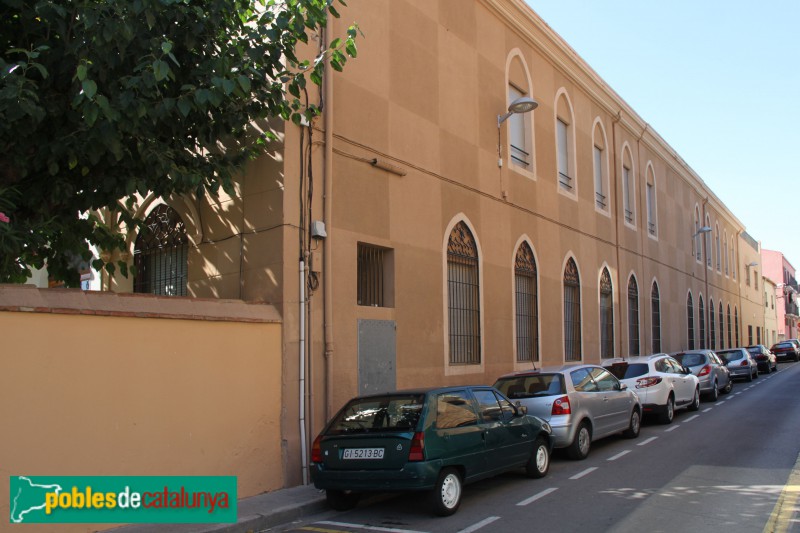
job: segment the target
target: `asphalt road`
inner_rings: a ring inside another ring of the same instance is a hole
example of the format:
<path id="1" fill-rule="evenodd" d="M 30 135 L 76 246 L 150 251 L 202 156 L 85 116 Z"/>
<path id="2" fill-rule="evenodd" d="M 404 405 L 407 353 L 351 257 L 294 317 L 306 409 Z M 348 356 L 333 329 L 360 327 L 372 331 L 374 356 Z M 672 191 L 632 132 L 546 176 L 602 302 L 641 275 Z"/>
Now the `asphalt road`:
<path id="1" fill-rule="evenodd" d="M 699 412 L 678 411 L 673 424 L 666 426 L 646 421 L 637 440 L 614 437 L 594 443 L 588 459 L 575 462 L 556 452 L 548 477 L 539 480 L 527 479 L 522 472 L 507 474 L 466 487 L 459 512 L 448 518 L 433 517 L 422 493 L 371 497 L 350 512 L 326 512 L 272 531 L 361 532 L 488 532 L 503 531 L 592 532 L 713 532 L 800 531 L 800 410 L 800 363 L 782 363 L 777 373 L 762 375 L 752 383 L 737 382 L 731 394 L 721 396 L 717 402 L 703 402 Z"/>

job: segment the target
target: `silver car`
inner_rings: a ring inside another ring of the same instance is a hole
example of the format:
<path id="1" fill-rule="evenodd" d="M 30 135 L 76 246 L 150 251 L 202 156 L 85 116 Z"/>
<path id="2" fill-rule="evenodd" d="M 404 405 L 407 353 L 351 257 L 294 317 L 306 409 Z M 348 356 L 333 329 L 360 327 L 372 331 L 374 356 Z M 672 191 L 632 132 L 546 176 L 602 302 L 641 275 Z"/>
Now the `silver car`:
<path id="1" fill-rule="evenodd" d="M 700 385 L 700 392 L 711 401 L 716 401 L 720 392 L 727 395 L 732 389 L 733 383 L 728 369 L 714 351 L 705 349 L 693 350 L 671 354 L 679 363 L 688 368 L 698 377 Z"/>
<path id="2" fill-rule="evenodd" d="M 503 376 L 493 385 L 510 399 L 527 408 L 528 413 L 548 422 L 551 428 L 555 448 L 565 448 L 572 459 L 584 459 L 588 455 L 592 441 L 619 433 L 629 438 L 636 438 L 639 434 L 642 410 L 638 395 L 623 384 L 607 370 L 597 365 L 566 365 L 519 372 Z"/>
<path id="3" fill-rule="evenodd" d="M 758 367 L 756 362 L 746 348 L 734 348 L 716 352 L 719 357 L 725 362 L 732 379 L 742 378 L 749 382 L 758 377 Z"/>

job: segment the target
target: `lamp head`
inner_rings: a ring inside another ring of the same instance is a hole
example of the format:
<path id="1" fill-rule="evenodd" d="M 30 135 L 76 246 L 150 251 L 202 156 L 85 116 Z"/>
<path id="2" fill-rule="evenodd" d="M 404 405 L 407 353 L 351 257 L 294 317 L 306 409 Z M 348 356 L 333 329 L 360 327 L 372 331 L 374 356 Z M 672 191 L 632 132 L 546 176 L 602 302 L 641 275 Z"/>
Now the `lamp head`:
<path id="1" fill-rule="evenodd" d="M 517 114 L 526 113 L 532 111 L 538 107 L 538 102 L 532 98 L 527 96 L 523 96 L 516 99 L 509 104 L 507 113 L 502 115 L 498 115 L 498 129 L 501 124 L 513 114 Z"/>

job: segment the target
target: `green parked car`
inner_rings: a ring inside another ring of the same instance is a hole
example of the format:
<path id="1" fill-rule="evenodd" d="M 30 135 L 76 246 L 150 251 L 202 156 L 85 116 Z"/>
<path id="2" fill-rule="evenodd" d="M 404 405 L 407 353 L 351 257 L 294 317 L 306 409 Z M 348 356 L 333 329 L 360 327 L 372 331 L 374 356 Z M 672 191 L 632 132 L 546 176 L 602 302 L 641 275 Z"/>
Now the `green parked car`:
<path id="1" fill-rule="evenodd" d="M 545 476 L 549 469 L 552 441 L 550 425 L 538 418 L 528 415 L 525 408 L 513 404 L 496 389 L 486 386 L 464 386 L 392 392 L 354 398 L 339 411 L 315 440 L 312 448 L 311 469 L 315 487 L 326 490 L 328 504 L 336 510 L 346 510 L 356 506 L 361 492 L 388 491 L 427 491 L 435 513 L 442 516 L 452 515 L 458 509 L 464 484 L 511 470 L 524 468 L 529 477 L 540 478 Z"/>

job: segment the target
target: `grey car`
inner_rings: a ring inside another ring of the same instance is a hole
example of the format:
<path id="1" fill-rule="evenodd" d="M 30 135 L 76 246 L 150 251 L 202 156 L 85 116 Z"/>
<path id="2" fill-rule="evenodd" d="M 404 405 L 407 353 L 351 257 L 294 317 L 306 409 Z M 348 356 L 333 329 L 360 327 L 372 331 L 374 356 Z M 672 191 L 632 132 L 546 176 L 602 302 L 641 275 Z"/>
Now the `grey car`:
<path id="1" fill-rule="evenodd" d="M 640 401 L 636 393 L 623 384 L 607 370 L 597 365 L 566 365 L 518 372 L 500 377 L 494 386 L 511 400 L 525 406 L 530 414 L 548 422 L 551 428 L 555 448 L 565 448 L 572 459 L 584 459 L 588 455 L 592 442 L 601 438 L 620 433 L 629 438 L 636 438 L 639 434 L 642 411 Z"/>
<path id="2" fill-rule="evenodd" d="M 723 361 L 712 350 L 702 349 L 700 350 L 693 350 L 671 354 L 679 363 L 688 368 L 698 377 L 700 385 L 700 393 L 711 401 L 716 401 L 720 392 L 726 394 L 731 391 L 733 384 L 729 370 Z"/>
<path id="3" fill-rule="evenodd" d="M 732 379 L 743 379 L 749 382 L 758 377 L 758 367 L 756 362 L 745 348 L 734 348 L 716 352 L 719 357 L 725 362 Z"/>

